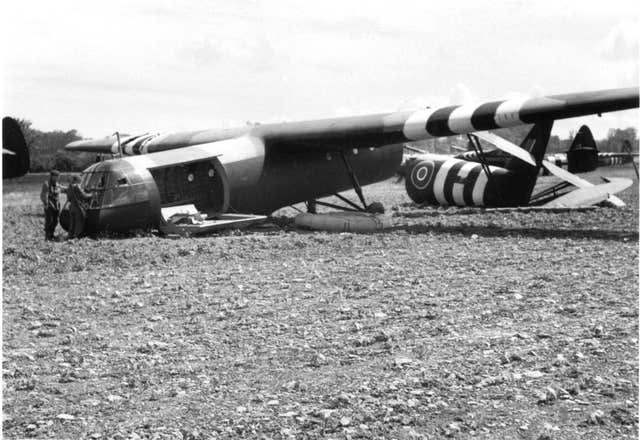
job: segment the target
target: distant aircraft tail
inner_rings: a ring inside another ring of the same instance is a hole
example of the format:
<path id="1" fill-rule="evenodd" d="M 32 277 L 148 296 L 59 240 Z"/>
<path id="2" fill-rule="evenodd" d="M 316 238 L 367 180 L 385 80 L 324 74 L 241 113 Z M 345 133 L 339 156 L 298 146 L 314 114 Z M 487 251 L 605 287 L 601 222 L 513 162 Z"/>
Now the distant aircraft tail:
<path id="1" fill-rule="evenodd" d="M 4 117 L 2 121 L 3 165 L 3 179 L 19 177 L 27 173 L 30 165 L 30 157 L 28 148 L 23 134 L 17 121 L 10 117 Z"/>
<path id="2" fill-rule="evenodd" d="M 581 173 L 595 170 L 598 165 L 598 153 L 596 144 L 591 131 L 586 125 L 581 126 L 572 143 L 567 153 L 567 161 L 568 171 L 572 173 Z"/>

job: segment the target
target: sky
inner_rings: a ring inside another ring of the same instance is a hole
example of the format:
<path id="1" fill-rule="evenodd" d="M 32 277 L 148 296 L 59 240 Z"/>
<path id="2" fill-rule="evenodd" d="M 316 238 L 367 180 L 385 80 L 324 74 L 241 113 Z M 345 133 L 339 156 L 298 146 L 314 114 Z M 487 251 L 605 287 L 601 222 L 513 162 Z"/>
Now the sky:
<path id="1" fill-rule="evenodd" d="M 636 1 L 554 1 L 484 0 L 454 2 L 389 0 L 352 1 L 344 0 L 301 1 L 285 0 L 226 1 L 118 0 L 102 1 L 24 1 L 2 2 L 1 114 L 29 119 L 38 130 L 78 130 L 83 137 L 99 138 L 117 131 L 131 133 L 227 127 L 253 122 L 275 122 L 372 113 L 531 96 L 638 86 L 640 12 Z M 565 137 L 584 123 L 590 124 L 596 138 L 605 138 L 608 129 L 638 126 L 638 110 L 633 110 L 557 122 L 553 133 Z"/>

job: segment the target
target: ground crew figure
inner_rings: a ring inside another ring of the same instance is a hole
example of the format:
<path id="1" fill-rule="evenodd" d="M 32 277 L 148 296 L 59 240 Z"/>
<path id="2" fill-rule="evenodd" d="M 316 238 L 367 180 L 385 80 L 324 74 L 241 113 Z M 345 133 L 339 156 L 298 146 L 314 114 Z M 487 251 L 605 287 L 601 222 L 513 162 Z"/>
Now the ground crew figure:
<path id="1" fill-rule="evenodd" d="M 86 216 L 87 201 L 92 198 L 92 194 L 86 192 L 80 187 L 78 176 L 73 176 L 67 191 L 67 199 L 69 203 L 70 225 L 69 224 L 68 238 L 79 238 L 83 234 Z"/>
<path id="2" fill-rule="evenodd" d="M 50 173 L 49 179 L 43 182 L 40 198 L 43 204 L 45 215 L 45 223 L 44 227 L 45 233 L 45 240 L 53 240 L 55 237 L 54 233 L 57 225 L 60 209 L 60 203 L 59 199 L 62 188 L 58 183 L 59 173 L 57 170 L 52 170 Z"/>

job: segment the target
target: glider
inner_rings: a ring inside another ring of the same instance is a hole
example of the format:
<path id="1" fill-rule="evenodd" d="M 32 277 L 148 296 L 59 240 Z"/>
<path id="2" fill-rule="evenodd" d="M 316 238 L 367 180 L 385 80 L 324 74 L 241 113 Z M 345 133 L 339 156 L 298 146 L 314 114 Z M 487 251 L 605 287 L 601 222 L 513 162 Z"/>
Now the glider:
<path id="1" fill-rule="evenodd" d="M 575 137 L 567 153 L 558 153 L 547 157 L 547 160 L 558 166 L 566 166 L 570 173 L 579 173 L 592 171 L 599 167 L 621 165 L 629 163 L 633 163 L 637 175 L 637 169 L 633 160 L 638 157 L 638 153 L 633 153 L 631 144 L 628 140 L 624 140 L 621 152 L 602 152 L 598 151 L 597 146 L 590 129 L 586 125 L 582 125 Z"/>
<path id="2" fill-rule="evenodd" d="M 78 141 L 67 145 L 66 150 L 118 155 L 120 157 L 91 165 L 83 174 L 82 187 L 95 192 L 88 211 L 88 230 L 128 230 L 136 228 L 162 228 L 169 220 L 167 213 L 170 208 L 173 216 L 181 206 L 187 212 L 194 208 L 212 222 L 226 214 L 268 214 L 282 207 L 302 202 L 310 202 L 354 188 L 363 207 L 345 199 L 351 208 L 367 209 L 380 204 L 366 204 L 361 187 L 393 177 L 402 160 L 403 142 L 482 131 L 531 123 L 550 128 L 553 120 L 639 107 L 638 88 L 626 88 L 525 99 L 488 102 L 477 106 L 468 105 L 319 120 L 248 126 L 234 129 L 151 134 Z M 479 189 L 467 193 L 456 183 L 460 178 L 486 180 L 464 164 L 433 176 L 440 186 L 456 188 L 442 200 L 479 200 Z M 532 166 L 514 157 L 525 167 Z"/>
<path id="3" fill-rule="evenodd" d="M 29 151 L 24 136 L 20 127 L 16 120 L 10 117 L 4 117 L 2 121 L 2 137 L 3 153 L 2 157 L 3 179 L 19 177 L 27 173 L 30 165 L 30 158 Z"/>

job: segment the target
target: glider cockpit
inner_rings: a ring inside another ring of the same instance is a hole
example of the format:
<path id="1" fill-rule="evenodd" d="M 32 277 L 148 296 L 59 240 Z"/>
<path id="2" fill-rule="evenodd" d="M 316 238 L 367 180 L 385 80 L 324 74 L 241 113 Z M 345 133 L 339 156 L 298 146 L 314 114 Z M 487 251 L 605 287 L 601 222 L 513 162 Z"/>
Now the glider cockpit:
<path id="1" fill-rule="evenodd" d="M 94 164 L 83 173 L 81 180 L 81 187 L 92 194 L 87 210 L 87 225 L 87 231 L 143 229 L 157 227 L 164 221 L 163 214 L 166 209 L 184 206 L 193 206 L 199 212 L 206 213 L 210 218 L 225 211 L 228 206 L 228 187 L 225 171 L 216 157 L 207 160 L 184 164 L 177 164 L 155 168 L 138 167 L 126 160 L 110 160 Z"/>

